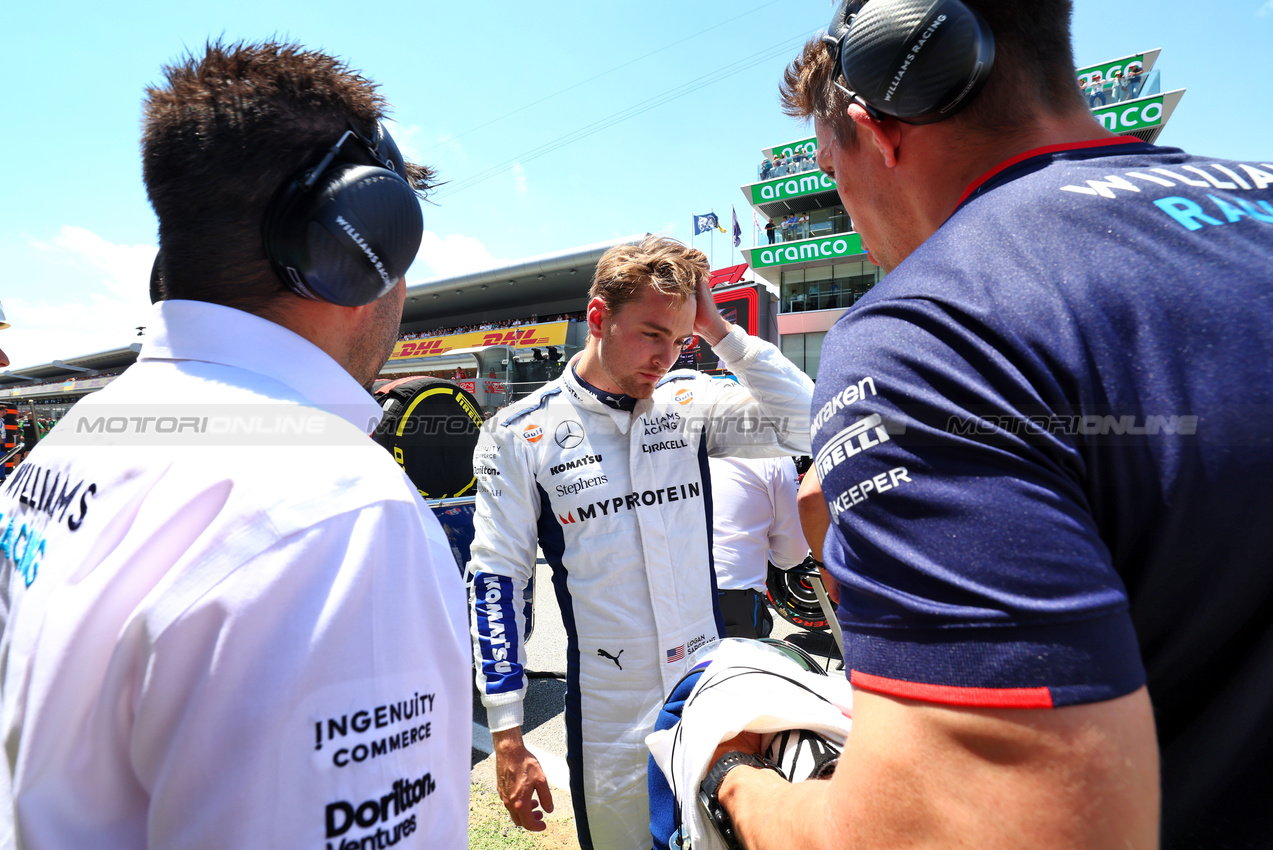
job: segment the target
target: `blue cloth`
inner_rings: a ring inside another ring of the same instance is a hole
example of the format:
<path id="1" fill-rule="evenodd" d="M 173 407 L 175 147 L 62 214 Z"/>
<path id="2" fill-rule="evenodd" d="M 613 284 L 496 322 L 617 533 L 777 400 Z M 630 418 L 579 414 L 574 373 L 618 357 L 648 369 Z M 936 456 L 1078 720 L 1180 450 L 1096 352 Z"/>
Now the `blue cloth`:
<path id="1" fill-rule="evenodd" d="M 669 850 L 669 838 L 680 828 L 679 817 L 675 797 L 662 771 L 652 757 L 649 761 L 648 784 L 651 818 L 651 836 L 655 850 Z M 668 697 L 656 721 L 656 731 L 672 728 L 680 721 L 685 702 L 703 673 L 703 669 L 696 669 L 684 677 Z M 697 789 L 685 789 L 682 793 L 697 797 Z"/>
<path id="2" fill-rule="evenodd" d="M 594 396 L 603 404 L 612 409 L 629 412 L 635 410 L 636 398 L 623 393 L 613 393 L 598 388 L 581 378 L 573 365 L 570 366 L 579 385 Z"/>
<path id="3" fill-rule="evenodd" d="M 1149 684 L 1163 756 L 1164 845 L 1270 843 L 1273 829 L 1255 790 L 1273 787 L 1273 348 L 1273 165 L 1204 159 L 1175 150 L 1134 143 L 1077 146 L 1032 156 L 987 178 L 937 232 L 841 318 L 825 339 L 813 408 L 815 459 L 834 521 L 824 551 L 826 565 L 841 584 L 846 667 L 860 687 L 937 702 L 1026 707 L 1105 701 Z"/>

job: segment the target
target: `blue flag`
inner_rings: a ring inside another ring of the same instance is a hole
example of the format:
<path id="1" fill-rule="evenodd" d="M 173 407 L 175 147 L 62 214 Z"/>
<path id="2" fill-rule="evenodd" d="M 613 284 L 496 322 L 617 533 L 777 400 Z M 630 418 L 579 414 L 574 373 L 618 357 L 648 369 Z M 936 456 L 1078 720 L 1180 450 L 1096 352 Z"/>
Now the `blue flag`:
<path id="1" fill-rule="evenodd" d="M 694 215 L 694 234 L 697 235 L 707 232 L 713 228 L 719 228 L 719 224 L 715 212 L 702 215 Z"/>
<path id="2" fill-rule="evenodd" d="M 731 208 L 733 223 L 733 243 L 734 247 L 739 247 L 741 244 L 741 237 L 742 231 L 736 214 L 736 210 L 732 207 Z"/>

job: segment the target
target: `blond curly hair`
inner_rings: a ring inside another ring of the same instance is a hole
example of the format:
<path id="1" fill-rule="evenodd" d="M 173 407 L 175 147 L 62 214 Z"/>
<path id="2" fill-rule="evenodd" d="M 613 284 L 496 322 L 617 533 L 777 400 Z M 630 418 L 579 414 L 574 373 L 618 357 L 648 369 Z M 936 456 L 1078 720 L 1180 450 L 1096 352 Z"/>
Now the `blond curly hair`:
<path id="1" fill-rule="evenodd" d="M 695 297 L 698 282 L 709 274 L 709 264 L 705 254 L 674 239 L 650 236 L 637 245 L 617 246 L 606 251 L 598 262 L 589 291 L 589 298 L 601 297 L 612 312 L 639 297 L 644 287 L 648 286 L 665 295 L 674 296 L 680 305 Z"/>

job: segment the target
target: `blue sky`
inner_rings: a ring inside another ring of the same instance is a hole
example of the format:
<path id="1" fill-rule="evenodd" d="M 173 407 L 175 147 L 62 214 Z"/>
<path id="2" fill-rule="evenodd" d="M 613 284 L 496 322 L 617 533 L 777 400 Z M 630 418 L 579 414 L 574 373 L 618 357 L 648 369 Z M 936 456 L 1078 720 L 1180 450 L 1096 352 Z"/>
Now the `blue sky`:
<path id="1" fill-rule="evenodd" d="M 140 179 L 138 140 L 142 89 L 161 78 L 161 65 L 215 37 L 255 40 L 279 35 L 338 55 L 379 83 L 393 107 L 394 133 L 409 157 L 435 165 L 451 183 L 425 211 L 426 238 L 407 280 L 471 271 L 504 261 L 649 230 L 689 240 L 691 214 L 715 210 L 726 224 L 735 205 L 750 245 L 752 216 L 737 187 L 753 179 L 760 148 L 811 134 L 778 110 L 776 90 L 781 71 L 803 40 L 826 23 L 832 7 L 826 0 L 709 0 L 705 2 L 482 3 L 384 2 L 362 6 L 328 0 L 226 0 L 217 4 L 53 2 L 10 4 L 0 39 L 0 69 L 6 82 L 0 152 L 8 170 L 0 213 L 0 300 L 13 327 L 0 333 L 0 344 L 17 368 L 129 344 L 148 317 L 147 283 L 157 228 Z M 1157 47 L 1164 88 L 1189 90 L 1158 143 L 1216 156 L 1267 161 L 1273 154 L 1273 0 L 1218 0 L 1205 4 L 1180 0 L 1076 0 L 1075 57 L 1082 66 Z M 716 235 L 714 265 L 730 264 L 730 244 Z"/>

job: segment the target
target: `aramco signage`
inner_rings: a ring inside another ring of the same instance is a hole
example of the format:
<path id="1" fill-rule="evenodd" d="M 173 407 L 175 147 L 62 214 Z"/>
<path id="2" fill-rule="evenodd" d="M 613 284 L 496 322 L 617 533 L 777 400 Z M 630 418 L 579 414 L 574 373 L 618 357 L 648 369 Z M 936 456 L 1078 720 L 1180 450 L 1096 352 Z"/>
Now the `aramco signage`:
<path id="1" fill-rule="evenodd" d="M 1164 96 L 1149 97 L 1094 110 L 1093 114 L 1106 130 L 1117 133 L 1124 133 L 1140 129 L 1145 129 L 1159 126 L 1164 121 Z"/>
<path id="2" fill-rule="evenodd" d="M 816 136 L 801 140 L 777 145 L 761 150 L 766 157 L 774 156 L 780 158 L 784 156 L 792 156 L 798 151 L 810 155 L 816 154 L 817 146 Z"/>
<path id="3" fill-rule="evenodd" d="M 815 170 L 769 180 L 750 186 L 750 201 L 754 206 L 780 200 L 827 192 L 835 192 L 835 182 L 824 173 Z"/>
<path id="4" fill-rule="evenodd" d="M 748 255 L 750 265 L 755 269 L 821 260 L 845 258 L 859 256 L 863 253 L 860 234 L 855 233 L 847 233 L 779 245 L 761 246 L 743 251 Z"/>

